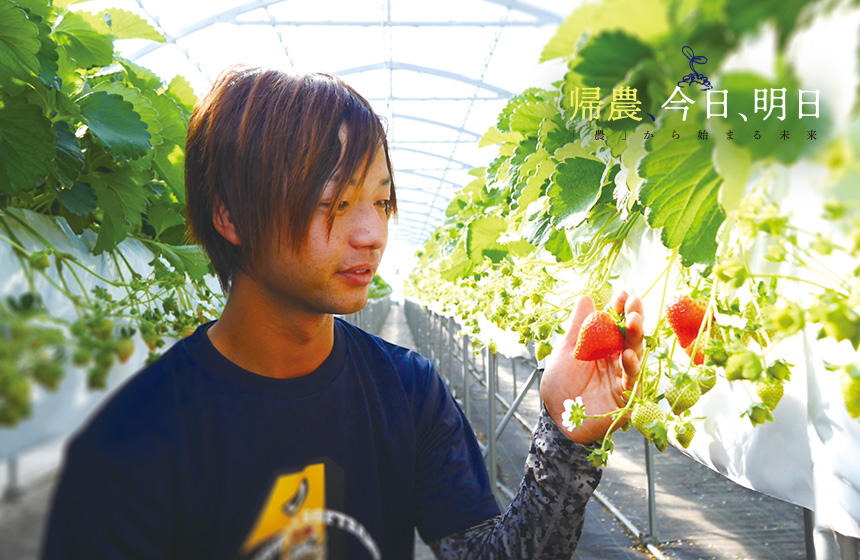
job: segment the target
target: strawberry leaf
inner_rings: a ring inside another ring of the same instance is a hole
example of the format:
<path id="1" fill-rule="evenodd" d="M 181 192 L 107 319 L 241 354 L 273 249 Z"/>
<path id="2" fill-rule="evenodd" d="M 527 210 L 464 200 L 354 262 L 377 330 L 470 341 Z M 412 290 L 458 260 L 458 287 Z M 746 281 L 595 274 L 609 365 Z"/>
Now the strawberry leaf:
<path id="1" fill-rule="evenodd" d="M 552 223 L 555 228 L 571 229 L 581 224 L 586 218 L 591 208 L 598 202 L 601 193 L 602 179 L 606 166 L 603 162 L 593 159 L 577 157 L 564 159 L 556 166 L 548 192 L 550 200 L 549 213 L 552 218 Z"/>
<path id="2" fill-rule="evenodd" d="M 0 76 L 4 82 L 9 77 L 15 77 L 25 81 L 39 71 L 40 66 L 37 54 L 40 49 L 40 43 L 37 26 L 27 18 L 27 14 L 13 3 L 3 1 L 0 5 Z"/>
<path id="3" fill-rule="evenodd" d="M 648 223 L 652 228 L 661 229 L 661 240 L 668 249 L 678 248 L 684 265 L 689 266 L 695 263 L 714 263 L 717 245 L 716 235 L 726 216 L 719 204 L 719 193 L 723 181 L 714 169 L 711 156 L 712 146 L 707 140 L 697 140 L 697 129 L 693 123 L 684 123 L 676 119 L 667 119 L 652 139 L 651 150 L 640 162 L 640 173 L 647 179 L 641 184 L 638 194 L 638 201 L 646 208 L 645 215 Z"/>
<path id="4" fill-rule="evenodd" d="M 162 199 L 157 199 L 148 209 L 146 213 L 146 220 L 152 227 L 155 233 L 154 237 L 159 238 L 165 231 L 174 226 L 185 224 L 185 218 L 180 214 L 170 205 Z"/>
<path id="5" fill-rule="evenodd" d="M 620 31 L 608 31 L 595 36 L 579 51 L 577 58 L 578 62 L 571 70 L 582 75 L 582 81 L 586 87 L 601 87 L 601 93 L 604 97 L 612 94 L 612 89 L 624 79 L 631 68 L 644 59 L 653 58 L 653 52 L 650 47 L 635 38 Z"/>
<path id="6" fill-rule="evenodd" d="M 175 100 L 186 115 L 190 115 L 197 101 L 197 97 L 187 79 L 177 74 L 170 82 L 166 91 L 167 95 Z"/>
<path id="7" fill-rule="evenodd" d="M 148 197 L 154 193 L 145 186 L 151 175 L 151 172 L 138 172 L 125 165 L 117 165 L 107 156 L 99 156 L 91 166 L 97 171 L 92 171 L 81 177 L 81 181 L 90 185 L 98 200 L 98 207 L 102 214 L 97 241 L 93 251 L 95 255 L 111 250 L 135 228 L 142 224 L 142 213 L 146 210 Z"/>
<path id="8" fill-rule="evenodd" d="M 58 197 L 62 205 L 68 210 L 74 214 L 80 216 L 87 216 L 95 210 L 97 206 L 97 200 L 93 191 L 89 185 L 84 183 L 76 182 L 71 188 L 58 190 Z"/>
<path id="9" fill-rule="evenodd" d="M 146 39 L 162 43 L 165 42 L 165 38 L 143 18 L 129 11 L 116 8 L 110 8 L 99 13 L 97 16 L 106 21 L 110 29 L 111 34 L 117 39 Z"/>
<path id="10" fill-rule="evenodd" d="M 51 161 L 55 154 L 56 137 L 51 131 L 50 121 L 45 117 L 43 111 L 35 105 L 29 103 L 23 95 L 9 96 L 0 91 L 0 192 L 15 194 L 34 187 L 39 179 L 44 177 L 49 173 Z"/>
<path id="11" fill-rule="evenodd" d="M 668 32 L 667 5 L 663 0 L 609 0 L 601 3 L 586 4 L 575 10 L 558 28 L 555 34 L 545 46 L 540 57 L 540 62 L 562 57 L 568 58 L 574 54 L 578 43 L 584 33 L 596 34 L 605 30 L 621 29 L 641 39 L 651 40 Z"/>
<path id="12" fill-rule="evenodd" d="M 153 106 L 149 98 L 143 95 L 140 89 L 117 82 L 103 82 L 94 87 L 92 91 L 103 92 L 119 96 L 125 101 L 131 104 L 135 113 L 139 116 L 140 120 L 145 124 L 146 130 L 150 135 L 149 143 L 153 146 L 157 146 L 163 141 L 160 135 L 162 128 L 161 120 L 159 117 L 159 113 Z"/>
<path id="13" fill-rule="evenodd" d="M 477 218 L 470 223 L 467 229 L 466 240 L 466 250 L 471 261 L 475 264 L 482 264 L 486 256 L 494 262 L 500 262 L 508 252 L 506 248 L 497 242 L 498 237 L 507 230 L 507 222 L 502 218 L 495 216 L 486 216 Z"/>
<path id="14" fill-rule="evenodd" d="M 57 44 L 51 38 L 51 28 L 44 20 L 36 23 L 39 32 L 40 48 L 37 57 L 40 67 L 39 76 L 43 84 L 59 91 L 61 87 L 61 81 L 58 76 L 58 61 L 59 57 Z"/>
<path id="15" fill-rule="evenodd" d="M 162 255 L 178 271 L 183 271 L 189 275 L 192 279 L 202 280 L 209 270 L 207 258 L 201 247 L 196 245 L 178 246 L 165 245 L 161 245 Z"/>
<path id="16" fill-rule="evenodd" d="M 151 135 L 147 130 L 147 125 L 134 110 L 132 103 L 125 101 L 120 95 L 112 94 L 102 91 L 89 93 L 80 99 L 79 103 L 82 115 L 86 120 L 92 133 L 102 141 L 109 150 L 124 158 L 131 159 L 136 159 L 146 154 L 147 150 L 151 148 L 150 139 Z"/>
<path id="17" fill-rule="evenodd" d="M 112 62 L 113 54 L 113 39 L 110 34 L 110 30 L 104 20 L 92 13 L 80 12 L 66 13 L 54 30 L 53 34 L 58 44 L 63 47 L 68 57 L 74 60 L 80 68 L 87 69 L 96 66 L 107 66 Z"/>

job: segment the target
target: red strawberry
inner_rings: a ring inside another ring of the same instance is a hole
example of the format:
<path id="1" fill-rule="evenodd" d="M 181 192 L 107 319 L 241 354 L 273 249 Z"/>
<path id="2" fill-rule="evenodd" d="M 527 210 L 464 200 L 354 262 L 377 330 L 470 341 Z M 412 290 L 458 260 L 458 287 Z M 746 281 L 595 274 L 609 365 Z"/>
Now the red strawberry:
<path id="1" fill-rule="evenodd" d="M 611 357 L 620 353 L 623 349 L 623 335 L 618 325 L 610 313 L 598 309 L 586 317 L 580 329 L 574 353 L 574 358 L 583 361 L 593 361 Z"/>
<path id="2" fill-rule="evenodd" d="M 697 348 L 695 359 L 694 357 L 692 361 L 694 365 L 702 365 L 704 362 L 704 354 L 702 350 L 702 346 L 701 342 Z M 692 358 L 692 354 L 694 343 L 692 343 L 684 348 L 685 352 Z"/>
<path id="3" fill-rule="evenodd" d="M 688 293 L 679 293 L 667 307 L 666 311 L 668 321 L 679 342 L 683 348 L 687 348 L 696 339 L 703 321 L 707 307 L 705 302 L 692 299 Z"/>

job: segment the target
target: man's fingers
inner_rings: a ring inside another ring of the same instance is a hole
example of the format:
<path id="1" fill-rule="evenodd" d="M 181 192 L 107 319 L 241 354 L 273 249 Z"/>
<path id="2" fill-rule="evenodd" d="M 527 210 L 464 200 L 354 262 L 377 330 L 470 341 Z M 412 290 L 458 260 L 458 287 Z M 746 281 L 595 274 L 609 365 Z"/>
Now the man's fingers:
<path id="1" fill-rule="evenodd" d="M 617 313 L 620 315 L 624 313 L 626 301 L 628 300 L 629 296 L 627 292 L 622 290 L 613 295 L 613 297 L 610 303 L 610 307 Z"/>
<path id="2" fill-rule="evenodd" d="M 639 298 L 635 296 L 628 296 L 627 297 L 625 293 L 624 305 L 624 309 L 626 314 L 635 312 L 639 314 L 644 316 L 643 304 Z"/>
<path id="3" fill-rule="evenodd" d="M 624 344 L 625 348 L 632 348 L 640 358 L 643 352 L 643 338 L 644 320 L 642 315 L 636 311 L 627 314 L 625 318 L 626 334 Z"/>
<path id="4" fill-rule="evenodd" d="M 626 375 L 625 391 L 632 391 L 639 374 L 640 368 L 640 356 L 637 352 L 630 348 L 628 348 L 623 351 L 621 358 L 622 366 Z"/>

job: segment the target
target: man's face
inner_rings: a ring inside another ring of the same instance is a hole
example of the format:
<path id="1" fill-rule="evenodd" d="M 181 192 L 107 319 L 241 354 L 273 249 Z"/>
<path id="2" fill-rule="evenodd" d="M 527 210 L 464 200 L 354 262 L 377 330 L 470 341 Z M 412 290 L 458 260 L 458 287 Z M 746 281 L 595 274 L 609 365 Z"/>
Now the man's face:
<path id="1" fill-rule="evenodd" d="M 384 150 L 380 147 L 371 161 L 364 183 L 359 183 L 359 176 L 348 186 L 336 210 L 332 229 L 328 230 L 327 217 L 332 201 L 335 186 L 332 182 L 325 187 L 318 206 L 310 222 L 307 240 L 300 251 L 293 251 L 285 242 L 279 251 L 275 244 L 265 257 L 256 276 L 257 284 L 275 301 L 297 311 L 330 314 L 348 314 L 358 311 L 366 304 L 369 285 L 378 267 L 387 241 L 391 191 L 391 182 Z"/>

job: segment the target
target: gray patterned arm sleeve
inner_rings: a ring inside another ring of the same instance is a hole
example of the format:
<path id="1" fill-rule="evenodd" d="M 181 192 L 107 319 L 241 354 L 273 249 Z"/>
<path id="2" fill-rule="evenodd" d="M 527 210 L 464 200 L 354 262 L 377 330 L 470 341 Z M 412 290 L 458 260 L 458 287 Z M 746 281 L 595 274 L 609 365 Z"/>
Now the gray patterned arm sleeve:
<path id="1" fill-rule="evenodd" d="M 582 532 L 586 504 L 599 482 L 602 472 L 588 460 L 590 450 L 569 440 L 560 430 L 542 407 L 526 462 L 524 478 L 512 503 L 504 513 L 453 535 L 428 543 L 437 558 L 448 559 L 571 559 Z"/>

